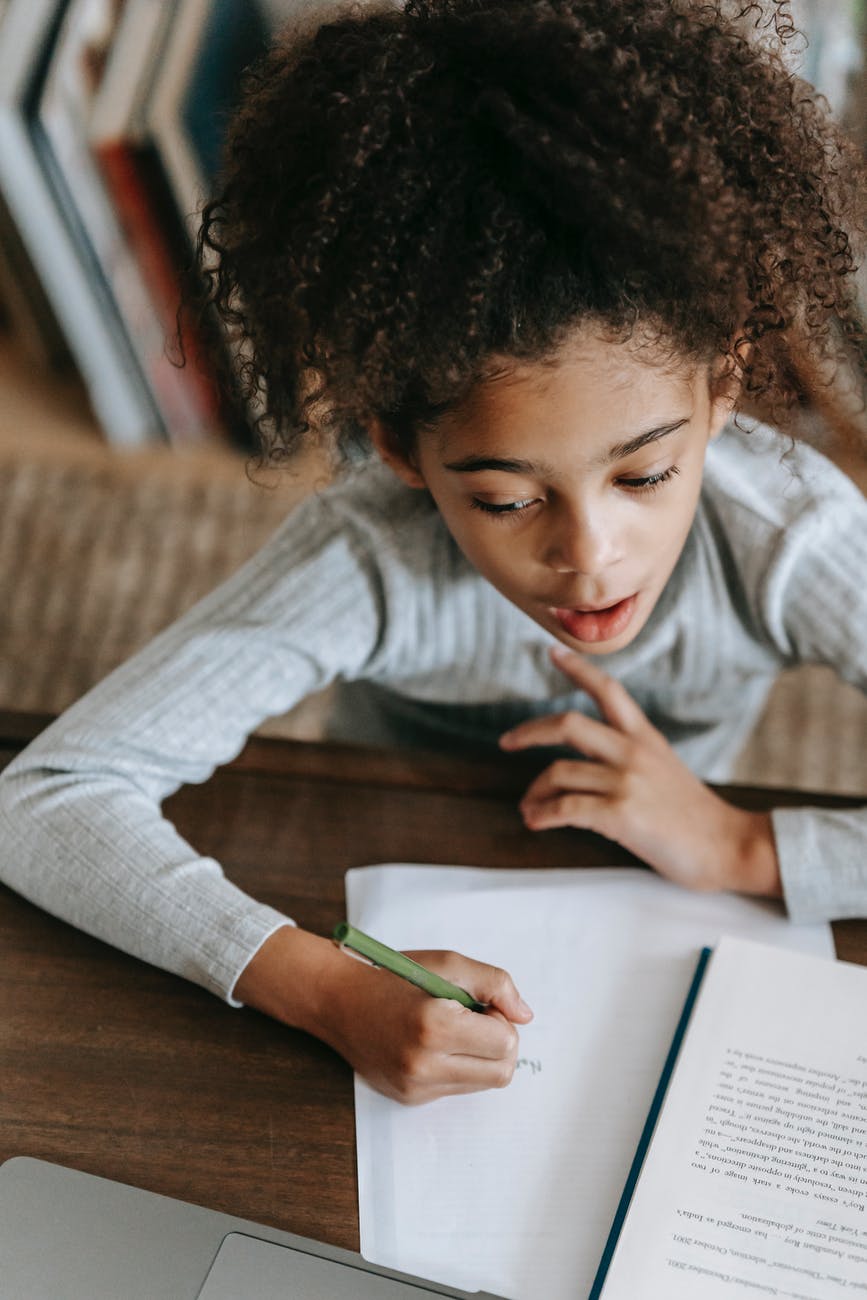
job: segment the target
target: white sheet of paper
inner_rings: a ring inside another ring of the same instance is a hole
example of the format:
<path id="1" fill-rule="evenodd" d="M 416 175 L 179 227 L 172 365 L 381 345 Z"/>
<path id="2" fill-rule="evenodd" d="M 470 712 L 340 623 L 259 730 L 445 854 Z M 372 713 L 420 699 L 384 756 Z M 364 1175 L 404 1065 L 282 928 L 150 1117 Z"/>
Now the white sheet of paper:
<path id="1" fill-rule="evenodd" d="M 829 926 L 792 926 L 780 905 L 730 896 L 693 894 L 640 869 L 526 871 L 387 865 L 347 872 L 349 921 L 395 948 L 449 948 L 508 969 L 536 1018 L 522 1030 L 519 1066 L 508 1089 L 445 1099 L 416 1109 L 390 1102 L 356 1078 L 356 1110 L 361 1246 L 365 1258 L 470 1290 L 483 1288 L 515 1300 L 575 1300 L 589 1292 L 699 954 L 726 933 L 833 957 Z"/>
<path id="2" fill-rule="evenodd" d="M 673 1300 L 733 1300 L 752 1300 L 760 1294 L 820 1300 L 867 1291 L 867 970 L 845 963 L 831 963 L 726 938 L 712 956 L 603 1292 L 603 1300 L 637 1300 L 661 1296 Z"/>

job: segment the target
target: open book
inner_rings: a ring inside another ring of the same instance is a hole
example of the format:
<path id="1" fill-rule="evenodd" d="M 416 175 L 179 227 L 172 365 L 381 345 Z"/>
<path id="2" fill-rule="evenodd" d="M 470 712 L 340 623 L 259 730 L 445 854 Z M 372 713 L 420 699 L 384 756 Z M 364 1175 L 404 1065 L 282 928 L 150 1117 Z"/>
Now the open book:
<path id="1" fill-rule="evenodd" d="M 418 1108 L 402 1107 L 355 1080 L 361 1249 L 367 1259 L 472 1291 L 479 1288 L 516 1300 L 587 1300 L 702 949 L 730 934 L 827 958 L 834 956 L 829 926 L 792 926 L 780 904 L 686 891 L 644 870 L 511 871 L 425 866 L 385 866 L 351 870 L 347 876 L 348 920 L 394 948 L 452 948 L 509 970 L 536 1017 L 520 1031 L 519 1065 L 509 1088 L 449 1098 Z M 641 1292 L 628 1281 L 614 1295 L 669 1297 L 668 1281 L 661 1292 Z M 690 1274 L 683 1294 L 702 1297 L 698 1274 Z M 743 1184 L 726 1178 L 737 1197 Z"/>
<path id="2" fill-rule="evenodd" d="M 734 1300 L 761 1295 L 817 1300 L 867 1292 L 867 969 L 845 963 L 831 963 L 766 945 L 726 938 L 702 959 L 666 1069 L 592 1294 L 592 1300 L 696 1300 Z"/>

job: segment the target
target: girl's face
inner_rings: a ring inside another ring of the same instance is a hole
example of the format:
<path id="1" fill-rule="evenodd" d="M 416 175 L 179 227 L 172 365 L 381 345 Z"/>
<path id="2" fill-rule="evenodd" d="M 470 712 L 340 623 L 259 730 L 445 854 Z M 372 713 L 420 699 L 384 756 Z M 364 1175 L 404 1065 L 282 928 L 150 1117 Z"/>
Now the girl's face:
<path id="1" fill-rule="evenodd" d="M 429 491 L 453 537 L 471 563 L 500 592 L 565 645 L 588 654 L 607 654 L 628 645 L 644 626 L 677 562 L 696 511 L 706 449 L 731 412 L 731 400 L 711 397 L 708 367 L 675 369 L 652 361 L 649 353 L 582 333 L 555 363 L 512 363 L 501 375 L 480 385 L 460 409 L 442 418 L 435 431 L 421 435 L 412 462 L 394 452 L 377 431 L 373 438 L 382 456 L 407 484 Z"/>

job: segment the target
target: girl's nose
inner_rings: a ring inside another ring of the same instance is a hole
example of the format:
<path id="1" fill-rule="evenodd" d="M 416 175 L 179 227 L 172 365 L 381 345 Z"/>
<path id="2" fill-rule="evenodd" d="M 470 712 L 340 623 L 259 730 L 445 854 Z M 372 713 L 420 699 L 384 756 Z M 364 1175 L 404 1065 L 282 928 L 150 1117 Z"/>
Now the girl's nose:
<path id="1" fill-rule="evenodd" d="M 619 547 L 609 520 L 607 527 L 605 520 L 564 508 L 555 523 L 551 534 L 547 556 L 547 564 L 557 572 L 579 574 L 594 577 L 617 561 L 619 557 Z"/>

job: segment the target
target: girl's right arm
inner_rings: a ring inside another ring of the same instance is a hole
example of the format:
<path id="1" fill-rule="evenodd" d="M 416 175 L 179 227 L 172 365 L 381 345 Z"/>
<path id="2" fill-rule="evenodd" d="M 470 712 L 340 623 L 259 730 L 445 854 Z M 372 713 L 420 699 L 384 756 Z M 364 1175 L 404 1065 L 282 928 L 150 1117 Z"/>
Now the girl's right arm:
<path id="1" fill-rule="evenodd" d="M 160 803 L 182 784 L 205 781 L 217 765 L 232 758 L 263 719 L 283 712 L 338 674 L 351 676 L 365 667 L 382 637 L 376 574 L 367 572 L 348 536 L 314 498 L 297 509 L 268 545 L 231 579 L 71 708 L 12 763 L 0 779 L 0 878 L 35 903 L 89 933 L 143 960 L 193 980 L 231 1002 L 237 991 L 255 1005 L 328 1040 L 376 1084 L 408 1098 L 504 1081 L 516 1038 L 506 1018 L 521 1019 L 508 979 L 456 958 L 459 976 L 505 1014 L 457 1015 L 390 978 L 399 987 L 382 996 L 387 977 L 342 956 L 325 940 L 296 931 L 284 915 L 255 901 L 226 879 L 218 862 L 195 851 L 160 812 Z"/>
<path id="2" fill-rule="evenodd" d="M 413 958 L 469 991 L 489 1008 L 484 1015 L 470 1011 L 453 1001 L 431 997 L 399 977 L 346 956 L 331 941 L 293 927 L 280 928 L 265 943 L 242 974 L 234 991 L 239 999 L 294 1027 L 302 1028 L 328 1042 L 376 1089 L 407 1104 L 416 1104 L 452 1094 L 506 1086 L 513 1076 L 519 1038 L 513 1025 L 527 1023 L 533 1016 L 506 972 L 449 952 L 412 952 Z"/>

